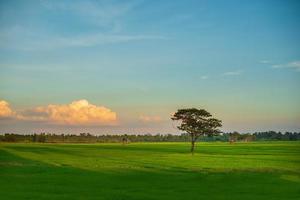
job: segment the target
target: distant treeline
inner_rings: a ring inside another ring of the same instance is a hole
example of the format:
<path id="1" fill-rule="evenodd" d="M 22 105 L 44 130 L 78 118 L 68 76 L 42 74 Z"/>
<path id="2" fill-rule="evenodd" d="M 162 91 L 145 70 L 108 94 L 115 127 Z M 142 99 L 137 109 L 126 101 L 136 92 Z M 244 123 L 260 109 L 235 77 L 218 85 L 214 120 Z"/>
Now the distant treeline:
<path id="1" fill-rule="evenodd" d="M 185 142 L 190 141 L 190 136 L 185 133 L 178 135 L 166 134 L 168 135 L 159 134 L 153 135 L 149 134 L 133 135 L 129 134 L 117 135 L 94 135 L 87 133 L 80 133 L 79 135 L 69 134 L 54 134 L 50 133 L 30 134 L 22 134 L 6 133 L 4 134 L 0 134 L 0 142 L 30 142 L 53 143 L 96 143 L 121 142 L 125 143 L 132 142 Z M 242 141 L 246 142 L 251 141 L 271 141 L 278 140 L 291 141 L 300 140 L 300 132 L 286 132 L 284 133 L 272 131 L 263 132 L 247 133 L 242 134 L 237 132 L 225 133 L 215 136 L 205 136 L 198 138 L 199 141 L 225 141 L 231 142 Z"/>

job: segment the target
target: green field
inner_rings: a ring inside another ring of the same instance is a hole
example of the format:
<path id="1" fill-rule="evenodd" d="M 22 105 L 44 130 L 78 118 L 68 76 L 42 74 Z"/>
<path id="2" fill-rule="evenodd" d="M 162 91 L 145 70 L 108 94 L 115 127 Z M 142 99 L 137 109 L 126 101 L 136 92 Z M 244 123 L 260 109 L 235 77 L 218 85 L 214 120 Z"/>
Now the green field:
<path id="1" fill-rule="evenodd" d="M 227 143 L 197 143 L 196 153 L 192 156 L 189 152 L 190 143 L 134 143 L 125 145 L 119 144 L 12 144 L 4 143 L 0 144 L 0 199 L 82 199 L 101 199 L 118 200 L 141 199 L 145 200 L 156 199 L 236 199 L 240 200 L 249 199 L 253 200 L 262 199 L 300 199 L 300 142 L 257 142 L 255 143 L 239 143 L 231 145 Z"/>

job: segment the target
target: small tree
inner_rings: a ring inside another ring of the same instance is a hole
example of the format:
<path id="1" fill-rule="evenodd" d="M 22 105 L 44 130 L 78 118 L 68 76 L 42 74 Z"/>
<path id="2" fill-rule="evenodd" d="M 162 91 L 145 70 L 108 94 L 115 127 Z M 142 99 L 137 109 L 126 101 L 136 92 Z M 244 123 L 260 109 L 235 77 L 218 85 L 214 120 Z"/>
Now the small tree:
<path id="1" fill-rule="evenodd" d="M 122 144 L 124 145 L 128 143 L 129 143 L 128 135 L 126 134 L 124 134 L 122 138 Z"/>
<path id="2" fill-rule="evenodd" d="M 221 122 L 222 121 L 211 117 L 213 116 L 210 113 L 203 109 L 189 108 L 191 109 L 180 109 L 175 113 L 171 119 L 174 120 L 178 120 L 182 123 L 177 127 L 180 130 L 187 132 L 191 137 L 191 150 L 192 154 L 194 153 L 195 145 L 196 140 L 201 136 L 206 136 L 204 135 L 211 136 L 217 134 L 219 134 L 221 131 L 217 129 L 217 128 L 222 126 Z"/>
<path id="3" fill-rule="evenodd" d="M 234 133 L 229 133 L 229 143 L 232 144 L 234 144 L 237 140 L 238 142 L 239 136 L 240 138 L 240 133 L 239 133 L 236 131 L 232 132 Z"/>

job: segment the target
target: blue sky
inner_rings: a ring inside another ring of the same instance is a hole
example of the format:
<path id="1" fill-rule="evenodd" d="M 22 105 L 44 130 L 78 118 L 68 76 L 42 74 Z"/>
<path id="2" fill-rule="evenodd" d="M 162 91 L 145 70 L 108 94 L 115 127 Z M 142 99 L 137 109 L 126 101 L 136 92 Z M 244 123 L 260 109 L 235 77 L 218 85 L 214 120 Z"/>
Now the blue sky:
<path id="1" fill-rule="evenodd" d="M 150 133 L 177 133 L 169 116 L 179 108 L 188 107 L 205 108 L 215 116 L 223 120 L 223 131 L 256 131 L 265 130 L 300 131 L 300 96 L 299 92 L 300 74 L 300 28 L 299 1 L 269 1 L 265 0 L 249 1 L 145 1 L 17 1 L 13 0 L 0 2 L 0 100 L 7 102 L 11 111 L 0 119 L 0 131 L 28 132 L 39 131 L 89 131 L 93 133 L 117 133 L 121 132 Z M 55 121 L 52 115 L 54 111 L 48 109 L 48 105 L 56 105 L 55 110 L 83 98 L 92 105 L 105 107 L 115 113 L 117 118 L 113 125 L 109 123 L 73 125 Z M 43 111 L 36 112 L 37 106 L 44 107 Z M 48 116 L 37 120 L 36 115 Z"/>

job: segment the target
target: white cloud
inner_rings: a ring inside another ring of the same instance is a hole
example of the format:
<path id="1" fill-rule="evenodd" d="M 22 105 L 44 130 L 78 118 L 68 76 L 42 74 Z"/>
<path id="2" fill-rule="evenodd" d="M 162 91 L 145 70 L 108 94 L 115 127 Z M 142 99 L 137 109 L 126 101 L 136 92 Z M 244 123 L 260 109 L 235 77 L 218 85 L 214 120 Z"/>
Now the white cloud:
<path id="1" fill-rule="evenodd" d="M 103 106 L 98 106 L 91 104 L 86 100 L 78 100 L 66 105 L 54 105 L 52 104 L 45 106 L 36 107 L 32 109 L 27 109 L 19 112 L 15 112 L 10 109 L 9 104 L 5 101 L 0 101 L 0 118 L 6 118 L 10 117 L 19 120 L 30 121 L 43 122 L 51 124 L 70 125 L 91 125 L 95 126 L 112 125 L 117 125 L 117 114 L 109 109 Z"/>
<path id="2" fill-rule="evenodd" d="M 272 62 L 268 60 L 262 60 L 258 62 L 262 64 L 268 64 Z"/>
<path id="3" fill-rule="evenodd" d="M 69 17 L 69 20 L 76 20 L 78 18 L 84 23 L 94 27 L 92 32 L 88 32 L 82 29 L 79 34 L 72 34 L 67 36 L 63 35 L 58 32 L 53 32 L 42 29 L 17 25 L 13 27 L 3 27 L 0 31 L 0 47 L 3 48 L 14 49 L 26 51 L 37 50 L 48 50 L 69 47 L 91 47 L 106 44 L 114 44 L 134 41 L 151 40 L 164 40 L 169 38 L 161 35 L 142 33 L 138 34 L 126 33 L 123 27 L 126 27 L 126 15 L 134 9 L 140 2 L 139 0 L 129 1 L 90 1 L 86 0 L 72 1 L 51 1 L 45 0 L 41 2 L 43 7 L 48 12 L 60 12 L 67 13 L 66 18 Z"/>
<path id="4" fill-rule="evenodd" d="M 15 116 L 15 112 L 11 109 L 9 103 L 3 100 L 0 100 L 0 119 L 14 118 L 13 117 Z"/>
<path id="5" fill-rule="evenodd" d="M 64 47 L 70 47 L 74 46 L 83 47 L 97 46 L 98 45 L 110 43 L 110 44 L 115 43 L 119 43 L 132 41 L 149 40 L 163 40 L 168 38 L 163 36 L 149 35 L 112 35 L 96 34 L 94 35 L 86 35 L 77 37 L 69 38 L 56 38 L 57 45 Z"/>
<path id="6" fill-rule="evenodd" d="M 238 71 L 229 71 L 222 74 L 224 76 L 236 76 L 241 74 L 243 72 L 240 70 L 236 70 Z"/>
<path id="7" fill-rule="evenodd" d="M 122 25 L 123 17 L 138 5 L 140 1 L 124 1 L 126 0 L 115 2 L 117 1 L 91 1 L 87 0 L 71 1 L 49 1 L 43 0 L 42 5 L 47 9 L 54 11 L 59 11 L 68 12 L 72 14 L 76 15 L 87 22 L 92 24 L 98 26 L 109 29 L 113 31 L 118 31 Z"/>
<path id="8" fill-rule="evenodd" d="M 207 78 L 209 77 L 205 75 L 200 77 L 203 81 L 204 80 L 209 79 Z"/>
<path id="9" fill-rule="evenodd" d="M 276 69 L 285 68 L 293 69 L 298 72 L 300 72 L 300 61 L 292 61 L 294 62 L 290 62 L 285 64 L 280 64 L 272 65 L 271 67 Z"/>
<path id="10" fill-rule="evenodd" d="M 84 34 L 73 36 L 64 37 L 44 34 L 37 31 L 26 30 L 26 28 L 18 26 L 7 30 L 1 30 L 0 35 L 0 48 L 9 48 L 21 50 L 25 51 L 54 49 L 72 47 L 90 47 L 108 44 L 124 43 L 126 42 L 148 40 L 166 40 L 171 39 L 165 36 L 141 34 L 137 35 L 124 34 L 106 33 L 102 33 Z"/>

